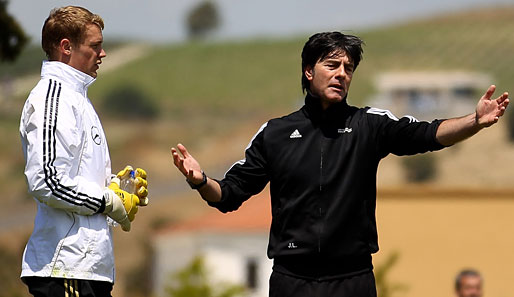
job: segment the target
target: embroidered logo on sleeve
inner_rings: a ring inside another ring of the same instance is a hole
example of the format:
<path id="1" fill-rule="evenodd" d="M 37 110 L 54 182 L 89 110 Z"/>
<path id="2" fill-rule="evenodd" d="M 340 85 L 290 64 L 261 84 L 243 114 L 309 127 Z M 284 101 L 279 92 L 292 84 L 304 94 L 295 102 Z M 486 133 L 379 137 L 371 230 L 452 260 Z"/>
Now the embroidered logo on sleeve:
<path id="1" fill-rule="evenodd" d="M 345 128 L 343 129 L 338 129 L 337 131 L 339 134 L 350 133 L 352 132 L 352 128 Z"/>
<path id="2" fill-rule="evenodd" d="M 301 138 L 302 136 L 298 130 L 297 128 L 296 130 L 291 133 L 290 138 Z"/>

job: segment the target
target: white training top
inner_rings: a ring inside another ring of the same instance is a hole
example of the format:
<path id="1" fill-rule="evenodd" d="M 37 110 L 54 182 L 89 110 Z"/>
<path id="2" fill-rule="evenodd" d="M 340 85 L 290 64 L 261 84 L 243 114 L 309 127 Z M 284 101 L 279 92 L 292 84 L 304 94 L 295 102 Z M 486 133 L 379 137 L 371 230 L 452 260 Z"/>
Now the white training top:
<path id="1" fill-rule="evenodd" d="M 99 213 L 104 210 L 103 192 L 110 179 L 111 173 L 111 163 L 105 135 L 99 119 L 87 95 L 87 87 L 94 82 L 94 78 L 61 62 L 53 61 L 45 61 L 42 66 L 41 79 L 31 92 L 24 106 L 20 123 L 20 130 L 23 153 L 26 161 L 25 172 L 29 193 L 34 197 L 38 207 L 33 232 L 24 251 L 21 276 L 59 277 L 71 279 L 83 279 L 114 282 L 114 264 L 111 228 L 108 223 L 106 215 Z"/>

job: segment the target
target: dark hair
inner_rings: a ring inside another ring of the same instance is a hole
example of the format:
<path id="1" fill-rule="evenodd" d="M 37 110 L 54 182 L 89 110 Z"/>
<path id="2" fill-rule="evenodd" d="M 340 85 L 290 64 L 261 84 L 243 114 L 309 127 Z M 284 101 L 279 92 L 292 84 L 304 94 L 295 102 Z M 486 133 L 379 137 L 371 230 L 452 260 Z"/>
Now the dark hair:
<path id="1" fill-rule="evenodd" d="M 354 64 L 354 71 L 362 58 L 362 44 L 364 43 L 359 37 L 351 35 L 346 35 L 340 32 L 323 32 L 312 35 L 304 45 L 301 56 L 302 58 L 302 88 L 304 92 L 310 88 L 310 84 L 304 73 L 307 66 L 313 67 L 319 61 L 321 61 L 330 56 L 339 52 L 344 52 L 351 59 Z"/>
<path id="2" fill-rule="evenodd" d="M 461 286 L 461 282 L 462 278 L 471 276 L 472 277 L 477 277 L 482 278 L 479 272 L 473 269 L 467 269 L 463 270 L 456 276 L 455 281 L 455 289 L 456 291 L 460 290 Z"/>

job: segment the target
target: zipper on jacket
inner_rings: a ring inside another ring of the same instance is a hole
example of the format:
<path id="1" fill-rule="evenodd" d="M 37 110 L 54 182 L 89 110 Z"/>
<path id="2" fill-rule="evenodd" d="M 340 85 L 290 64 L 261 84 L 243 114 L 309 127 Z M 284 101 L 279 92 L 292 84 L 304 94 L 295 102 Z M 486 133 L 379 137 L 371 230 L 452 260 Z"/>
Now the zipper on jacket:
<path id="1" fill-rule="evenodd" d="M 320 194 L 322 191 L 322 182 L 323 166 L 323 144 L 322 142 L 320 153 L 320 167 L 319 184 L 319 188 Z"/>
<path id="2" fill-rule="evenodd" d="M 320 165 L 319 186 L 319 190 L 320 196 L 319 194 L 320 199 L 321 200 L 323 188 L 322 182 L 323 178 L 323 152 L 324 154 L 323 147 L 324 143 L 323 142 L 323 138 L 321 142 L 320 159 Z M 321 253 L 321 243 L 322 223 L 322 208 L 320 205 L 319 210 L 319 217 L 320 223 L 319 221 L 318 238 L 318 253 L 322 254 Z M 320 201 L 318 202 L 321 203 Z"/>

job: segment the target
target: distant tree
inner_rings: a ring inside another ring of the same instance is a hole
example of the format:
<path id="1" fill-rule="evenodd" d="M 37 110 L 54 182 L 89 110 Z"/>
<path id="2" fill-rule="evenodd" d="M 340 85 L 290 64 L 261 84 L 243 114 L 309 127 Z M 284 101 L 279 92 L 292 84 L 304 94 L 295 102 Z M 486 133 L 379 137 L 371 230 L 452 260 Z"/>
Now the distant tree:
<path id="1" fill-rule="evenodd" d="M 188 15 L 187 20 L 187 25 L 189 37 L 194 39 L 203 38 L 205 37 L 216 29 L 217 29 L 220 23 L 220 18 L 218 10 L 216 5 L 212 1 L 208 0 L 203 2 L 202 2 L 191 10 Z"/>
<path id="2" fill-rule="evenodd" d="M 152 119 L 158 115 L 159 110 L 154 101 L 148 98 L 148 97 L 141 89 L 134 85 L 128 83 L 116 87 L 105 96 L 102 107 L 110 116 L 121 118 L 146 119 Z"/>
<path id="3" fill-rule="evenodd" d="M 7 8 L 8 0 L 0 0 L 0 61 L 14 61 L 20 53 L 28 41 L 28 38 L 23 30 L 16 20 L 7 12 Z"/>
<path id="4" fill-rule="evenodd" d="M 245 288 L 237 285 L 223 284 L 213 284 L 209 282 L 207 270 L 206 270 L 203 257 L 199 256 L 194 258 L 190 264 L 175 274 L 173 276 L 171 284 L 165 288 L 166 294 L 165 296 L 172 297 L 229 297 L 244 296 Z"/>

